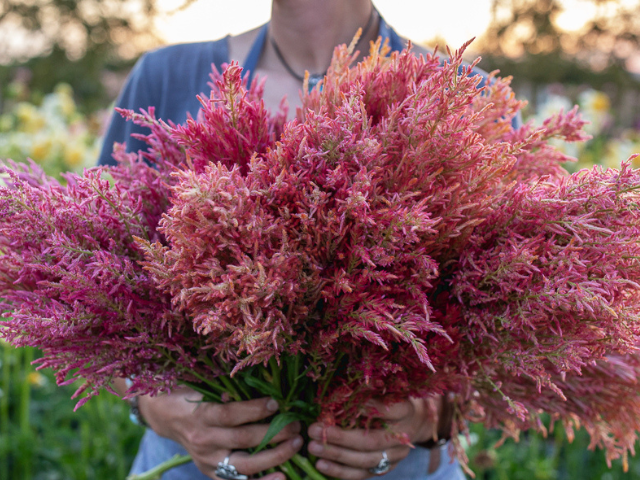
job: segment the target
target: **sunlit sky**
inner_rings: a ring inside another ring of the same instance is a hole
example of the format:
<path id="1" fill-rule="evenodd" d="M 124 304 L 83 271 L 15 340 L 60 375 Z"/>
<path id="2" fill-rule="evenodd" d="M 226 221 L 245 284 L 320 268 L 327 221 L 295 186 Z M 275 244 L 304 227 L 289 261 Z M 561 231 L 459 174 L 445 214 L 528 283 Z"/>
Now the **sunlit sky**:
<path id="1" fill-rule="evenodd" d="M 422 42 L 438 37 L 445 39 L 450 46 L 455 48 L 471 38 L 480 36 L 488 25 L 491 15 L 491 0 L 450 0 L 446 2 L 430 0 L 374 0 L 375 4 L 382 15 L 400 34 L 417 42 Z M 269 19 L 271 1 L 267 0 L 200 0 L 186 10 L 170 15 L 163 15 L 158 21 L 158 28 L 163 34 L 167 43 L 175 43 L 216 39 L 229 34 L 236 34 L 260 25 Z M 592 13 L 585 3 L 578 0 L 563 0 L 565 10 L 558 19 L 560 26 L 569 30 L 578 29 Z M 175 10 L 180 4 L 182 0 L 160 0 L 160 7 L 165 11 Z"/>
<path id="2" fill-rule="evenodd" d="M 400 34 L 417 42 L 423 42 L 436 37 L 444 38 L 451 47 L 458 47 L 470 38 L 480 36 L 488 25 L 491 14 L 490 10 L 491 0 L 450 0 L 446 2 L 430 0 L 374 0 L 375 4 L 382 15 Z M 236 34 L 260 25 L 269 19 L 271 1 L 267 0 L 201 0 L 185 10 L 171 15 L 164 15 L 158 22 L 158 26 L 168 43 L 210 40 L 222 37 L 229 33 Z M 570 8 L 579 4 L 578 0 L 565 0 L 566 10 L 558 20 L 563 28 L 576 29 L 584 22 L 590 12 L 586 11 L 584 3 L 580 3 L 580 8 Z M 160 5 L 163 10 L 170 11 L 180 5 L 181 0 L 161 0 Z"/>

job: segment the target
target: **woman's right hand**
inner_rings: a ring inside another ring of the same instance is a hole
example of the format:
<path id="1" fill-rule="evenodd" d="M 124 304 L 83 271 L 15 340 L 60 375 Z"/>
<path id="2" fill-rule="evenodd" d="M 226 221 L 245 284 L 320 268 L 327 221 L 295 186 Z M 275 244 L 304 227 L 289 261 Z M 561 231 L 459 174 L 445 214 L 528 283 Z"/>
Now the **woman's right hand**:
<path id="1" fill-rule="evenodd" d="M 200 394 L 186 387 L 176 388 L 171 394 L 152 397 L 142 395 L 139 399 L 139 406 L 141 414 L 150 427 L 160 436 L 176 441 L 183 446 L 192 457 L 195 464 L 202 473 L 213 479 L 217 478 L 214 473 L 218 464 L 230 455 L 229 463 L 237 468 L 239 473 L 249 476 L 282 464 L 291 458 L 302 447 L 303 439 L 299 434 L 300 424 L 296 422 L 285 427 L 272 441 L 272 447 L 250 455 L 245 450 L 259 445 L 266 433 L 269 425 L 256 423 L 274 414 L 279 409 L 276 400 L 268 398 L 222 404 L 202 402 Z M 263 480 L 286 480 L 285 474 L 274 473 L 262 477 Z"/>

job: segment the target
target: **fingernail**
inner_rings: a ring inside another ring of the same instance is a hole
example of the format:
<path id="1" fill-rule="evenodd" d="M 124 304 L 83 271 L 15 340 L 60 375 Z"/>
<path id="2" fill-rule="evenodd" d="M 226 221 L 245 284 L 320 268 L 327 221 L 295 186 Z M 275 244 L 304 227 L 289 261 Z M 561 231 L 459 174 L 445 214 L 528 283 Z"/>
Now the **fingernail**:
<path id="1" fill-rule="evenodd" d="M 316 464 L 316 468 L 319 470 L 327 472 L 326 471 L 328 467 L 328 463 L 322 460 L 319 460 Z"/>
<path id="2" fill-rule="evenodd" d="M 322 433 L 322 429 L 319 425 L 314 425 L 309 428 L 308 432 L 310 437 L 315 438 L 313 439 L 318 439 L 321 437 Z"/>
<path id="3" fill-rule="evenodd" d="M 302 445 L 303 444 L 303 440 L 302 437 L 296 437 L 293 441 L 293 446 L 295 449 L 299 449 Z"/>
<path id="4" fill-rule="evenodd" d="M 313 441 L 311 442 L 310 442 L 308 447 L 309 451 L 310 452 L 314 454 L 319 454 L 322 452 L 323 448 L 321 444 L 317 442 Z"/>
<path id="5" fill-rule="evenodd" d="M 274 412 L 278 410 L 279 409 L 279 405 L 277 401 L 273 399 L 270 399 L 266 406 L 266 408 L 270 411 Z"/>

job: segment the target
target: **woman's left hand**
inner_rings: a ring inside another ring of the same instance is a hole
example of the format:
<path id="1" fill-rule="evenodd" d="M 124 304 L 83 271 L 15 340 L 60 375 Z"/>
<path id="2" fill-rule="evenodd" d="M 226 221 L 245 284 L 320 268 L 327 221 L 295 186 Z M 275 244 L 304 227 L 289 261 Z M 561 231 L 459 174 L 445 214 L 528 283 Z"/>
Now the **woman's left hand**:
<path id="1" fill-rule="evenodd" d="M 362 429 L 344 430 L 337 427 L 326 427 L 317 423 L 310 426 L 308 432 L 312 440 L 308 447 L 309 452 L 318 457 L 316 468 L 323 474 L 344 480 L 361 480 L 376 476 L 368 470 L 376 467 L 383 457 L 382 451 L 386 452 L 390 465 L 390 471 L 409 454 L 411 447 L 400 437 L 403 433 L 411 443 L 420 443 L 432 438 L 435 428 L 430 408 L 437 408 L 440 399 L 421 399 L 413 398 L 387 407 L 377 401 L 375 406 L 389 427 L 384 429 Z"/>

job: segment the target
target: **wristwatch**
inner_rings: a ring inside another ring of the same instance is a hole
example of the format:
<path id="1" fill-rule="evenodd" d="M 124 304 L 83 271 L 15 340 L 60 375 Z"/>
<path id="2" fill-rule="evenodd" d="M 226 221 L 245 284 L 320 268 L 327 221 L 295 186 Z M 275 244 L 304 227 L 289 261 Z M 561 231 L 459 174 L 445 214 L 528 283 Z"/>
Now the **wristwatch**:
<path id="1" fill-rule="evenodd" d="M 453 403 L 449 401 L 447 395 L 443 395 L 442 400 L 442 408 L 438 420 L 437 431 L 436 429 L 437 439 L 430 439 L 424 442 L 416 443 L 417 446 L 428 449 L 433 449 L 445 445 L 451 438 L 451 430 L 454 410 Z"/>
<path id="2" fill-rule="evenodd" d="M 134 396 L 126 400 L 129 404 L 130 410 L 129 417 L 132 423 L 143 427 L 148 428 L 149 426 L 142 415 L 139 408 L 139 396 Z M 125 381 L 128 389 L 132 384 L 132 380 L 126 377 Z"/>

